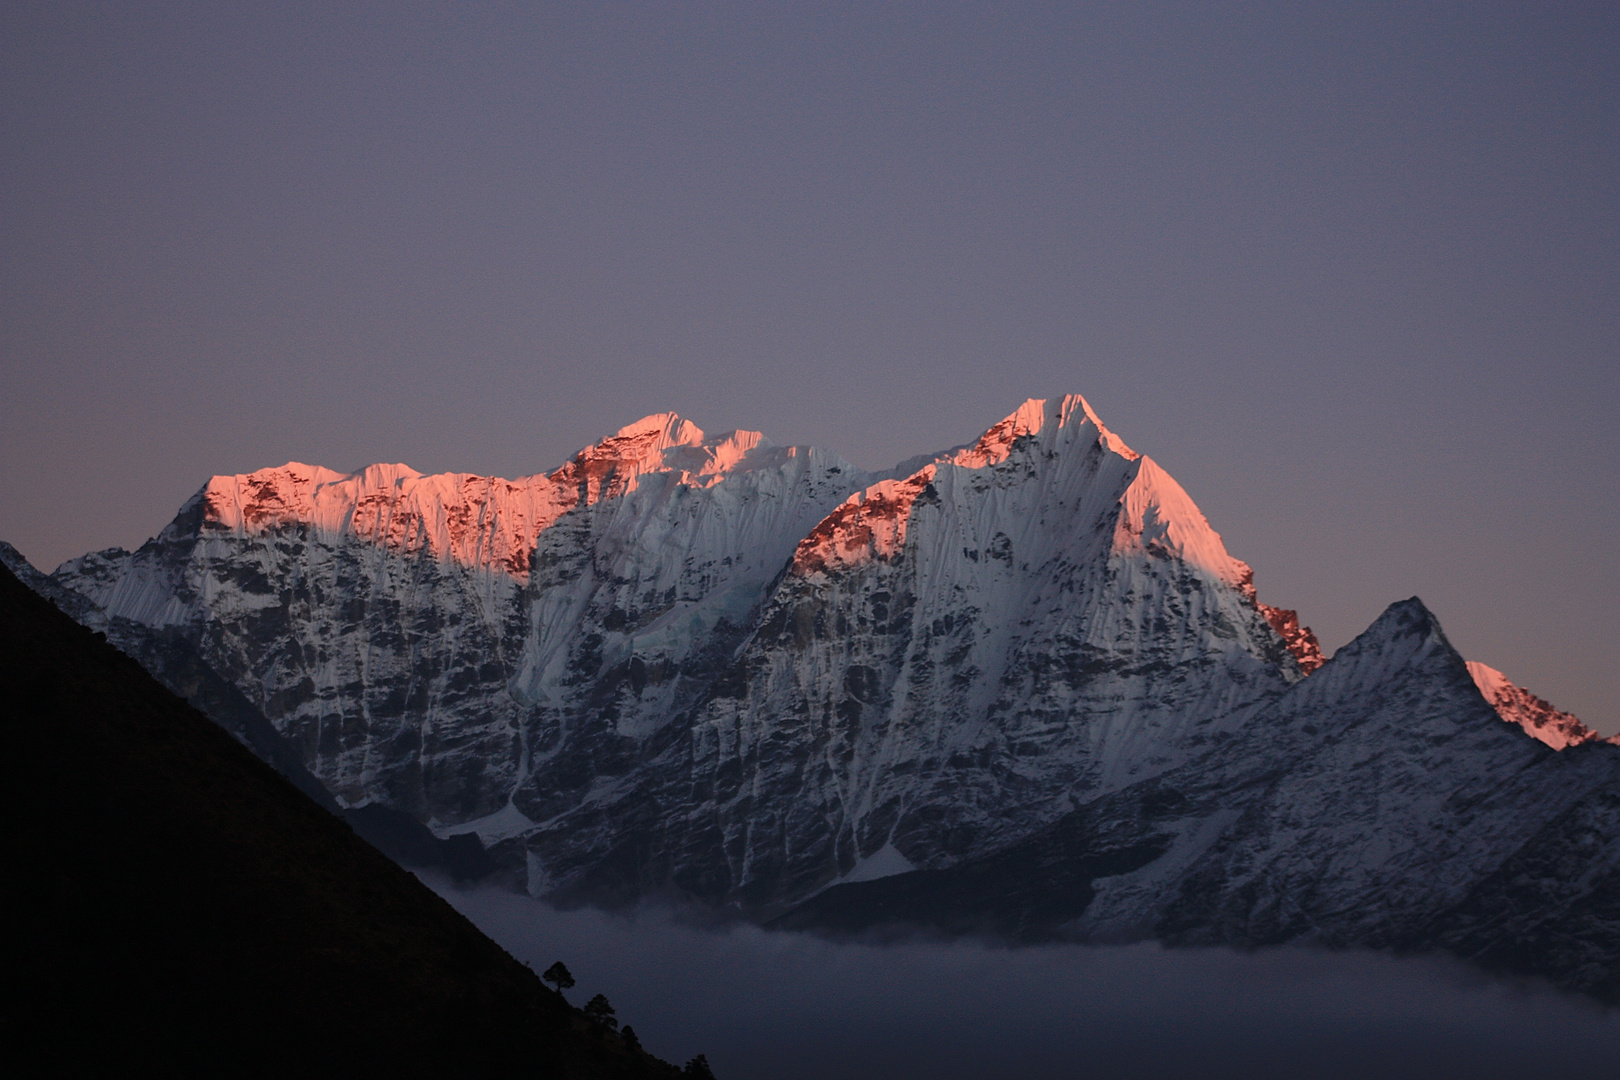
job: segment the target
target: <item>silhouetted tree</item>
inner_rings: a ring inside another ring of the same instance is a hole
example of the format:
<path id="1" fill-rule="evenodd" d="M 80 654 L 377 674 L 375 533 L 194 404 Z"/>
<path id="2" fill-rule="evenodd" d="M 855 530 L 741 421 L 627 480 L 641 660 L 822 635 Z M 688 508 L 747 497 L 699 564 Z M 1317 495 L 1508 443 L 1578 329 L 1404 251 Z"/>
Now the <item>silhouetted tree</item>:
<path id="1" fill-rule="evenodd" d="M 616 1030 L 619 1024 L 615 1016 L 615 1010 L 604 995 L 599 993 L 592 998 L 583 1008 L 585 1015 L 592 1020 L 612 1030 Z"/>
<path id="2" fill-rule="evenodd" d="M 559 960 L 549 967 L 541 976 L 544 981 L 555 984 L 557 992 L 561 995 L 565 991 L 575 985 L 575 980 L 565 965 Z"/>
<path id="3" fill-rule="evenodd" d="M 635 1054 L 643 1051 L 639 1039 L 631 1025 L 625 1024 L 620 1032 L 621 1037 L 627 1049 Z"/>
<path id="4" fill-rule="evenodd" d="M 608 996 L 604 994 L 597 994 L 585 1003 L 585 1015 L 604 1027 L 615 1031 L 619 1030 L 619 1023 L 614 1016 L 614 1010 L 608 1003 Z"/>
<path id="5" fill-rule="evenodd" d="M 707 1061 L 706 1056 L 700 1053 L 685 1065 L 682 1076 L 691 1080 L 715 1080 L 714 1076 Z"/>

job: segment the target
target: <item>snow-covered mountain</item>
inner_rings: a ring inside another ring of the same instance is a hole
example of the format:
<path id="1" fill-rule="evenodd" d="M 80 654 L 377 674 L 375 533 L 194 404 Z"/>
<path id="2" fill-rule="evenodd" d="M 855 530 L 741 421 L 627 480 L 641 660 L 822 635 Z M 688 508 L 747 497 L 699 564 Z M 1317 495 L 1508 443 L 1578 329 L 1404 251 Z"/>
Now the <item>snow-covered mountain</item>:
<path id="1" fill-rule="evenodd" d="M 631 679 L 627 640 L 642 643 L 635 680 L 742 632 L 750 611 L 801 535 L 867 476 L 837 457 L 814 449 L 773 447 L 756 433 L 734 432 L 713 439 L 676 416 L 649 417 L 582 452 L 556 472 L 511 481 L 458 474 L 423 476 L 401 465 L 374 466 L 349 476 L 295 463 L 246 475 L 212 478 L 161 533 L 137 552 L 103 551 L 63 565 L 52 578 L 92 600 L 110 616 L 185 632 L 218 670 L 251 695 L 341 802 L 382 802 L 438 824 L 456 825 L 506 809 L 516 786 L 553 757 L 560 724 L 577 737 L 601 711 L 590 699 L 600 666 Z"/>
<path id="2" fill-rule="evenodd" d="M 1512 682 L 1502 672 L 1482 663 L 1470 660 L 1466 665 L 1479 691 L 1505 721 L 1516 724 L 1528 734 L 1556 750 L 1602 739 L 1599 733 L 1589 728 L 1572 714 L 1558 710 L 1548 702 Z M 1613 736 L 1608 742 L 1620 744 L 1620 736 Z"/>
<path id="3" fill-rule="evenodd" d="M 774 446 L 754 432 L 710 436 L 675 415 L 647 417 L 548 473 L 512 481 L 378 465 L 349 476 L 299 464 L 211 481 L 139 552 L 103 551 L 64 564 L 51 579 L 102 614 L 179 635 L 255 704 L 344 806 L 383 804 L 447 833 L 474 829 L 532 893 L 616 902 L 669 889 L 759 916 L 870 924 L 873 914 L 926 919 L 904 892 L 1000 867 L 1001 900 L 941 885 L 931 903 L 956 903 L 980 925 L 1061 864 L 1066 885 L 1008 923 L 1113 939 L 1406 943 L 1408 932 L 1438 939 L 1441 920 L 1578 807 L 1613 839 L 1620 828 L 1602 800 L 1620 781 L 1620 752 L 1511 684 L 1466 668 L 1420 603 L 1399 604 L 1330 661 L 1292 611 L 1269 606 L 1185 492 L 1074 397 L 1028 402 L 973 443 L 872 476 L 822 449 Z M 1605 840 L 1584 857 L 1581 881 L 1610 879 L 1620 858 Z"/>
<path id="4" fill-rule="evenodd" d="M 1107 431 L 1079 398 L 1029 403 L 975 443 L 899 479 L 881 480 L 844 501 L 801 541 L 737 655 L 682 731 L 680 783 L 696 780 L 702 795 L 662 822 L 678 839 L 677 885 L 759 907 L 791 902 L 882 857 L 888 865 L 936 866 L 1005 844 L 1065 812 L 1071 792 L 1098 794 L 1175 766 L 1223 737 L 1246 709 L 1301 678 L 1300 667 L 1254 601 L 1250 577 L 1174 481 Z M 562 818 L 561 833 L 578 835 L 573 818 Z"/>
<path id="5" fill-rule="evenodd" d="M 1497 719 L 1433 617 L 1415 598 L 1395 605 L 1314 674 L 1257 707 L 1231 738 L 1192 761 L 1112 792 L 1075 801 L 1067 813 L 1026 839 L 938 871 L 921 871 L 828 889 L 785 918 L 785 925 L 865 930 L 899 919 L 955 930 L 991 931 L 1021 937 L 1256 946 L 1292 942 L 1414 950 L 1442 948 L 1513 970 L 1543 974 L 1614 1000 L 1620 984 L 1620 750 L 1597 742 L 1557 752 Z"/>

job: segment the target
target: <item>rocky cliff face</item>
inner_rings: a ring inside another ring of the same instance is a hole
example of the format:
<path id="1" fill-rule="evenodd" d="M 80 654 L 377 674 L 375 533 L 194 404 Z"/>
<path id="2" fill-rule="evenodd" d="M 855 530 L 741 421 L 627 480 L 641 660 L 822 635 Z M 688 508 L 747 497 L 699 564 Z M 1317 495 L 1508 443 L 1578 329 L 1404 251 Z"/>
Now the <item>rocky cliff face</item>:
<path id="1" fill-rule="evenodd" d="M 349 807 L 382 803 L 446 831 L 476 830 L 533 893 L 617 901 L 671 888 L 764 917 L 801 905 L 797 918 L 923 917 L 928 905 L 976 896 L 969 924 L 1011 904 L 1013 926 L 1063 928 L 1089 938 L 1400 943 L 1470 903 L 1491 876 L 1569 815 L 1605 814 L 1620 749 L 1581 745 L 1561 755 L 1544 745 L 1559 722 L 1526 723 L 1512 711 L 1523 704 L 1484 689 L 1416 601 L 1401 604 L 1330 661 L 1294 613 L 1261 602 L 1248 568 L 1228 553 L 1188 495 L 1150 459 L 1134 453 L 1078 397 L 1029 402 L 973 443 L 870 476 L 824 450 L 776 447 L 744 431 L 713 437 L 672 415 L 651 417 L 582 452 L 555 473 L 511 481 L 376 466 L 348 477 L 298 464 L 239 477 L 215 477 L 158 537 L 136 552 L 104 551 L 63 565 L 52 578 L 103 616 L 180 634 L 266 713 L 316 775 Z M 908 905 L 894 898 L 920 882 L 1022 880 L 985 895 L 926 885 L 933 899 Z M 1035 889 L 1060 864 L 1062 882 Z"/>

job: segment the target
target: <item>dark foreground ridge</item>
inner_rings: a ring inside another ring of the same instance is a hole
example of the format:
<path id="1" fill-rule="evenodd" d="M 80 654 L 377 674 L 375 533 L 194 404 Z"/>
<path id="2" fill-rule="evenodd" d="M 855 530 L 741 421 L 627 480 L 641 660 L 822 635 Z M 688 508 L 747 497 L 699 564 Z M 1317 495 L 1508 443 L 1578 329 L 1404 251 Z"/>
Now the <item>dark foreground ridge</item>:
<path id="1" fill-rule="evenodd" d="M 0 685 L 6 689 L 4 781 L 10 804 L 5 894 L 9 983 L 16 995 L 4 1021 L 8 1059 L 38 1061 L 42 1074 L 88 1073 L 115 1061 L 120 1072 L 227 1075 L 675 1077 L 682 1071 L 634 1048 L 571 1006 L 437 896 L 96 634 L 78 625 L 0 567 Z"/>
<path id="2" fill-rule="evenodd" d="M 109 643 L 134 660 L 157 681 L 228 732 L 304 794 L 330 812 L 343 818 L 362 838 L 405 868 L 442 870 L 459 882 L 482 880 L 496 869 L 475 833 L 470 832 L 441 839 L 414 817 L 378 803 L 346 808 L 339 805 L 319 779 L 308 771 L 295 749 L 244 693 L 206 662 L 196 647 L 175 629 L 156 630 L 129 619 L 109 618 L 92 604 L 41 574 L 10 544 L 0 540 L 0 563 L 31 591 L 44 598 L 81 625 L 103 632 Z"/>

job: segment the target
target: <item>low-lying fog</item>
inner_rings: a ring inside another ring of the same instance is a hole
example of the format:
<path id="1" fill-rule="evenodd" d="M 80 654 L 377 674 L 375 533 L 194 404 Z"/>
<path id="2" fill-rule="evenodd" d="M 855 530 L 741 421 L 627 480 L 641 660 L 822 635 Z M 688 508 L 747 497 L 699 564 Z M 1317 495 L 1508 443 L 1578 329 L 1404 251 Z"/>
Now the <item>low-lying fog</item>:
<path id="1" fill-rule="evenodd" d="M 1164 950 L 1155 946 L 999 948 L 970 943 L 849 944 L 743 926 L 702 928 L 657 908 L 621 916 L 586 910 L 563 912 L 523 896 L 490 889 L 460 889 L 431 877 L 429 884 L 507 949 L 539 971 L 561 958 L 579 982 L 568 996 L 577 1004 L 603 991 L 649 1050 L 678 1064 L 703 1051 L 720 1080 L 1031 1078 L 1130 1077 L 1383 1077 L 1444 1078 L 1606 1076 L 1620 1063 L 1620 1012 L 1552 991 L 1486 979 L 1455 963 L 1283 949 L 1247 955 L 1212 950 Z"/>

